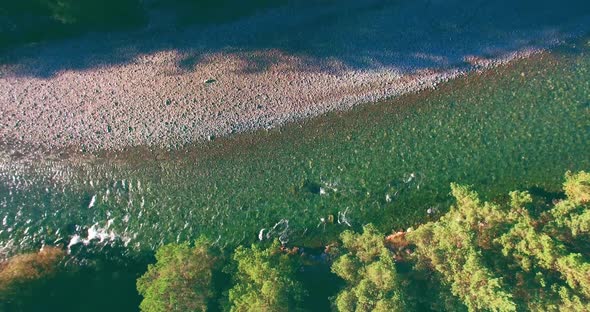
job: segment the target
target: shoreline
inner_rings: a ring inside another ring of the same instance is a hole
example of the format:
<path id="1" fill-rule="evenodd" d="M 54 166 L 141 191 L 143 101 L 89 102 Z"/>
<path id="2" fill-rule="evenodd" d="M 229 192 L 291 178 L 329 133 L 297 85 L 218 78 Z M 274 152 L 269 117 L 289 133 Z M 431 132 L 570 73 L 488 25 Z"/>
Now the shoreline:
<path id="1" fill-rule="evenodd" d="M 202 140 L 175 146 L 142 145 L 105 149 L 87 150 L 78 145 L 68 145 L 56 148 L 20 143 L 0 141 L 0 164 L 11 167 L 14 165 L 28 167 L 39 161 L 74 165 L 93 164 L 101 164 L 105 161 L 138 166 L 145 162 L 204 160 L 210 161 L 221 155 L 232 158 L 234 154 L 239 155 L 241 150 L 262 144 L 280 145 L 280 136 L 296 137 L 301 128 L 308 136 L 316 129 L 327 123 L 336 125 L 341 118 L 351 118 L 356 115 L 363 116 L 377 111 L 398 112 L 414 107 L 421 101 L 449 94 L 455 88 L 466 82 L 471 84 L 473 80 L 485 79 L 486 75 L 495 75 L 499 72 L 513 71 L 515 66 L 538 66 L 534 64 L 549 62 L 550 66 L 554 66 L 562 61 L 560 56 L 553 49 L 563 47 L 571 47 L 573 43 L 569 42 L 550 49 L 538 50 L 528 54 L 506 60 L 488 67 L 482 67 L 460 74 L 453 78 L 430 87 L 368 102 L 362 102 L 345 109 L 336 109 L 327 111 L 317 116 L 288 121 L 270 128 L 254 128 L 217 137 L 211 140 Z M 573 40 L 580 43 L 586 36 Z"/>
<path id="2" fill-rule="evenodd" d="M 107 159 L 111 161 L 122 161 L 126 163 L 133 163 L 133 159 L 140 162 L 151 160 L 155 161 L 184 159 L 188 155 L 209 155 L 210 151 L 213 155 L 220 154 L 234 153 L 242 147 L 259 144 L 270 140 L 276 141 L 275 137 L 285 130 L 292 134 L 294 128 L 309 127 L 326 122 L 332 122 L 336 119 L 353 114 L 358 111 L 371 111 L 385 105 L 401 108 L 402 106 L 413 105 L 422 98 L 428 98 L 432 96 L 432 92 L 446 92 L 456 84 L 465 79 L 478 79 L 471 76 L 480 76 L 497 70 L 504 71 L 517 64 L 539 62 L 543 59 L 554 57 L 550 49 L 532 51 L 513 57 L 486 67 L 484 66 L 465 72 L 458 73 L 454 78 L 441 82 L 434 86 L 426 86 L 422 89 L 414 90 L 397 95 L 382 98 L 367 102 L 358 103 L 347 108 L 330 110 L 315 116 L 289 120 L 270 128 L 252 128 L 239 132 L 222 135 L 211 140 L 207 139 L 186 143 L 175 147 L 152 145 L 124 146 L 116 148 L 90 150 L 82 149 L 80 145 L 66 145 L 55 148 L 39 145 L 35 146 L 29 143 L 0 141 L 0 162 L 7 164 L 12 163 L 29 163 L 40 160 L 55 161 L 73 161 L 77 163 L 92 163 Z M 264 138 L 260 136 L 261 132 L 268 134 Z"/>
<path id="3" fill-rule="evenodd" d="M 363 13 L 361 20 L 376 20 L 375 26 L 358 34 L 351 34 L 373 45 L 342 52 L 338 48 L 347 47 L 346 33 L 354 22 L 339 20 L 329 21 L 319 35 L 298 33 L 298 26 L 310 31 L 317 16 L 310 13 L 306 21 L 286 20 L 292 24 L 286 34 L 258 28 L 258 24 L 269 25 L 288 14 L 282 9 L 275 9 L 231 23 L 204 29 L 190 28 L 177 34 L 164 31 L 150 35 L 147 30 L 131 33 L 113 34 L 115 44 L 111 47 L 95 43 L 102 35 L 96 34 L 55 43 L 42 44 L 37 47 L 16 49 L 10 53 L 26 55 L 10 64 L 0 65 L 0 141 L 9 155 L 50 154 L 66 150 L 82 152 L 118 151 L 140 147 L 172 150 L 234 134 L 275 128 L 317 117 L 333 111 L 344 111 L 363 105 L 435 88 L 441 83 L 473 72 L 488 70 L 509 62 L 534 55 L 579 35 L 567 25 L 560 25 L 564 30 L 549 34 L 539 30 L 515 30 L 512 35 L 451 44 L 447 47 L 432 47 L 428 37 L 402 50 L 397 50 L 391 42 L 375 42 L 380 38 L 409 43 L 422 34 L 384 34 L 392 22 L 413 27 L 413 21 L 391 21 L 399 8 L 385 7 Z M 292 37 L 311 46 L 299 49 L 288 48 L 293 42 L 282 43 L 278 34 Z M 214 39 L 232 32 L 242 27 L 241 35 L 251 31 L 248 38 Z M 449 28 L 442 31 L 461 39 L 466 29 Z M 133 45 L 122 44 L 127 38 L 147 48 L 145 53 Z M 449 19 L 458 25 L 466 16 Z M 110 61 L 109 57 L 120 57 L 116 52 L 125 56 L 119 61 Z M 193 37 L 200 39 L 197 43 L 186 44 Z M 335 31 L 336 39 L 330 40 L 330 31 Z M 99 52 L 91 51 L 95 44 Z M 251 45 L 250 40 L 260 41 Z M 351 62 L 358 57 L 359 63 Z"/>

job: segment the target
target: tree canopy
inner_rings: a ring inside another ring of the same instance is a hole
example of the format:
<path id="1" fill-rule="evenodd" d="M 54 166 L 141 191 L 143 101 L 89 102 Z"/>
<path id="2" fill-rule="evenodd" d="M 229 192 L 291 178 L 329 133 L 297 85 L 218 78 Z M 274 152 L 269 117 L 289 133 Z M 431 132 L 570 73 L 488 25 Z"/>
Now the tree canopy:
<path id="1" fill-rule="evenodd" d="M 346 231 L 341 235 L 342 245 L 346 252 L 332 264 L 332 271 L 347 282 L 347 287 L 340 292 L 334 300 L 335 308 L 339 311 L 392 311 L 407 311 L 404 295 L 391 251 L 385 247 L 383 234 L 370 224 L 363 228 L 363 234 L 356 234 L 350 231 Z"/>
<path id="2" fill-rule="evenodd" d="M 434 271 L 436 279 L 449 287 L 452 292 L 468 310 L 512 311 L 517 310 L 546 311 L 583 310 L 590 305 L 590 268 L 587 230 L 590 225 L 587 217 L 590 189 L 590 175 L 584 172 L 576 174 L 567 173 L 563 189 L 567 197 L 562 200 L 554 200 L 554 206 L 548 209 L 545 201 L 537 201 L 528 192 L 511 192 L 509 202 L 503 205 L 480 201 L 476 193 L 467 187 L 452 184 L 452 194 L 457 200 L 448 213 L 435 222 L 426 223 L 408 235 L 408 240 L 415 245 L 415 252 L 412 258 L 416 263 L 417 269 Z M 542 211 L 534 217 L 536 211 Z"/>
<path id="3" fill-rule="evenodd" d="M 144 298 L 140 305 L 140 309 L 145 312 L 184 311 L 207 311 L 215 294 L 212 284 L 213 271 L 218 263 L 218 258 L 206 239 L 198 239 L 192 247 L 189 243 L 163 245 L 156 253 L 156 263 L 148 266 L 148 270 L 137 282 L 137 289 Z"/>
<path id="4" fill-rule="evenodd" d="M 238 247 L 233 256 L 236 265 L 233 270 L 234 278 L 234 285 L 229 291 L 229 302 L 231 311 L 292 311 L 298 309 L 304 293 L 301 286 L 294 278 L 297 264 L 291 255 L 281 252 L 279 242 L 275 241 L 271 246 L 265 249 L 255 245 L 250 248 Z"/>
<path id="5" fill-rule="evenodd" d="M 39 251 L 35 252 L 18 255 L 0 263 L 0 300 L 9 300 L 16 291 L 22 292 L 24 288 L 29 288 L 35 282 L 42 282 L 56 274 L 60 263 L 65 257 L 65 252 L 59 248 L 51 247 L 45 247 Z"/>

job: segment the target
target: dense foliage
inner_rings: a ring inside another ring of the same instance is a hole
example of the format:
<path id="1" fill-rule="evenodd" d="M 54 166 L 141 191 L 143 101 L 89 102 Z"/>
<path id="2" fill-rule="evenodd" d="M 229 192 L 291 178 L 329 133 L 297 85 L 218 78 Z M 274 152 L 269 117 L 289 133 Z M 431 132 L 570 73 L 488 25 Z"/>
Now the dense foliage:
<path id="1" fill-rule="evenodd" d="M 338 311 L 392 311 L 406 311 L 407 309 L 400 279 L 397 273 L 394 260 L 390 251 L 385 245 L 383 236 L 373 225 L 366 225 L 362 234 L 356 234 L 350 231 L 344 232 L 341 237 L 343 247 L 347 252 L 339 257 L 332 266 L 332 271 L 347 282 L 347 287 L 338 294 L 334 301 L 335 306 Z"/>
<path id="2" fill-rule="evenodd" d="M 0 311 L 23 310 L 35 295 L 38 290 L 48 286 L 53 286 L 56 281 L 56 276 L 63 271 L 63 267 L 62 263 L 66 256 L 65 252 L 61 248 L 50 247 L 46 246 L 37 252 L 33 252 L 17 255 L 5 260 L 0 261 Z"/>
<path id="3" fill-rule="evenodd" d="M 219 259 L 206 239 L 198 239 L 192 247 L 188 243 L 180 244 L 169 244 L 160 248 L 156 254 L 157 263 L 149 266 L 147 272 L 137 280 L 137 289 L 144 298 L 140 306 L 141 310 L 146 312 L 183 311 L 207 311 L 212 299 L 215 295 L 212 284 L 213 272 Z"/>
<path id="4" fill-rule="evenodd" d="M 0 45 L 10 44 L 59 37 L 79 33 L 90 30 L 105 30 L 141 24 L 146 19 L 145 10 L 141 0 L 21 0 L 17 1 L 0 1 Z"/>
<path id="5" fill-rule="evenodd" d="M 290 311 L 297 310 L 304 294 L 300 284 L 294 279 L 297 263 L 289 253 L 281 252 L 280 244 L 276 240 L 273 245 L 266 249 L 254 245 L 250 248 L 239 247 L 234 254 L 235 267 L 233 271 L 235 280 L 234 285 L 229 291 L 229 302 L 231 311 Z"/>
<path id="6" fill-rule="evenodd" d="M 452 184 L 452 193 L 457 200 L 448 213 L 435 222 L 428 223 L 408 234 L 409 241 L 417 246 L 412 258 L 417 264 L 417 269 L 434 271 L 432 281 L 439 281 L 450 289 L 453 295 L 460 299 L 461 306 L 446 306 L 447 311 L 465 308 L 471 311 L 487 310 L 496 311 L 513 311 L 520 310 L 543 311 L 583 310 L 590 305 L 590 271 L 588 230 L 590 226 L 588 215 L 590 188 L 590 174 L 582 172 L 577 174 L 567 173 L 564 185 L 566 199 L 553 199 L 555 205 L 548 210 L 549 205 L 543 198 L 536 198 L 525 192 L 511 192 L 509 203 L 504 205 L 481 202 L 475 192 L 466 187 Z"/>

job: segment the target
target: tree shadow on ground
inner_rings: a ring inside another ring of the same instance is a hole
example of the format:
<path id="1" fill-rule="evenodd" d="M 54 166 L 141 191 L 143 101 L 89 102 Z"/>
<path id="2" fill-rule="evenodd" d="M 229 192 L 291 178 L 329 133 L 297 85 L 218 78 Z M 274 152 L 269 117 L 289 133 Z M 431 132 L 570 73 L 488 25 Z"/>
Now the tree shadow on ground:
<path id="1" fill-rule="evenodd" d="M 587 32 L 590 27 L 590 5 L 583 1 L 514 1 L 408 0 L 318 1 L 290 2 L 281 6 L 256 10 L 247 15 L 208 23 L 178 23 L 178 13 L 169 11 L 152 11 L 148 25 L 141 29 L 131 31 L 92 33 L 71 39 L 35 44 L 11 49 L 0 54 L 0 76 L 26 76 L 49 78 L 65 70 L 81 71 L 131 63 L 139 57 L 164 52 L 173 52 L 175 65 L 179 72 L 191 71 L 198 65 L 208 62 L 208 56 L 219 54 L 238 58 L 244 74 L 267 71 L 270 66 L 289 61 L 296 71 L 338 71 L 344 68 L 361 69 L 392 68 L 403 73 L 429 68 L 455 67 L 465 65 L 467 56 L 497 56 L 521 49 L 547 46 L 569 34 Z"/>

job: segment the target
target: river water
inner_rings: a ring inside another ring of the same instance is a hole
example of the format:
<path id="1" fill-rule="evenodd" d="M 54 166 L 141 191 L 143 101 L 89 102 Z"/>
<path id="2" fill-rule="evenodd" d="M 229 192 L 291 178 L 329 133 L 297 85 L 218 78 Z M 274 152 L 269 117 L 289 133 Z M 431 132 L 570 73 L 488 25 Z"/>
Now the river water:
<path id="1" fill-rule="evenodd" d="M 60 157 L 13 154 L 6 148 L 0 163 L 0 250 L 2 257 L 37 249 L 44 245 L 62 246 L 71 256 L 71 263 L 87 268 L 77 281 L 66 280 L 54 295 L 46 294 L 47 305 L 70 302 L 72 311 L 96 301 L 96 310 L 118 307 L 136 307 L 139 299 L 134 291 L 134 281 L 152 259 L 154 250 L 163 243 L 188 241 L 204 234 L 221 246 L 230 249 L 239 244 L 278 239 L 287 244 L 322 245 L 344 230 L 372 222 L 385 231 L 408 227 L 432 218 L 449 208 L 449 182 L 471 183 L 487 200 L 514 189 L 539 189 L 558 191 L 565 171 L 590 169 L 589 58 L 577 52 L 562 56 L 547 56 L 448 83 L 438 90 L 366 106 L 347 112 L 337 112 L 312 120 L 275 129 L 217 139 L 207 144 L 170 151 L 144 149 L 95 155 L 77 151 Z M 101 302 L 100 297 L 112 296 L 112 301 Z M 66 294 L 75 291 L 76 300 Z"/>

